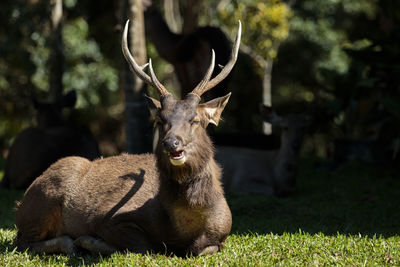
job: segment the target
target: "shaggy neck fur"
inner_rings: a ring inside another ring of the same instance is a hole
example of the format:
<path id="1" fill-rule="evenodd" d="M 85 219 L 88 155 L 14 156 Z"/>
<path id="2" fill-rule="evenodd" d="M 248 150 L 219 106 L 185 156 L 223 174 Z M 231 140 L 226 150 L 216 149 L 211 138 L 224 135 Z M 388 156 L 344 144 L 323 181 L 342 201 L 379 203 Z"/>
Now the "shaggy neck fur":
<path id="1" fill-rule="evenodd" d="M 187 160 L 183 166 L 174 166 L 171 164 L 167 155 L 163 153 L 159 145 L 157 149 L 157 158 L 162 182 L 162 186 L 168 187 L 166 189 L 161 192 L 166 192 L 165 196 L 165 200 L 171 202 L 182 202 L 190 207 L 205 207 L 215 203 L 215 199 L 221 196 L 222 192 L 220 184 L 221 170 L 214 160 L 214 148 L 208 136 L 205 136 L 200 144 L 196 146 L 196 149 L 192 151 Z"/>

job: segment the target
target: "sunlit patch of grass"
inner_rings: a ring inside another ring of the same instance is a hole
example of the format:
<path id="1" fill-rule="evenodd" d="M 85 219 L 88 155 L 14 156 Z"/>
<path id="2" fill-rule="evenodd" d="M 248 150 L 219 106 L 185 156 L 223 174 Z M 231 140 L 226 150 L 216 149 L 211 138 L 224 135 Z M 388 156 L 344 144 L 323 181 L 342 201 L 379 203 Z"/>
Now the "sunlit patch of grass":
<path id="1" fill-rule="evenodd" d="M 398 224 L 400 220 L 398 201 L 400 197 L 400 178 L 397 170 L 372 165 L 368 166 L 356 163 L 349 164 L 337 169 L 333 169 L 322 161 L 303 160 L 298 179 L 298 192 L 295 196 L 284 198 L 232 194 L 227 197 L 233 216 L 233 229 L 226 241 L 226 248 L 214 255 L 184 258 L 155 254 L 142 255 L 131 253 L 117 253 L 104 257 L 85 254 L 73 257 L 62 255 L 34 255 L 29 252 L 19 252 L 14 250 L 13 241 L 16 235 L 14 202 L 22 197 L 22 191 L 17 191 L 0 189 L 0 266 L 90 266 L 244 266 L 268 266 L 272 265 L 289 266 L 317 266 L 322 265 L 369 266 L 400 265 L 400 240 Z"/>

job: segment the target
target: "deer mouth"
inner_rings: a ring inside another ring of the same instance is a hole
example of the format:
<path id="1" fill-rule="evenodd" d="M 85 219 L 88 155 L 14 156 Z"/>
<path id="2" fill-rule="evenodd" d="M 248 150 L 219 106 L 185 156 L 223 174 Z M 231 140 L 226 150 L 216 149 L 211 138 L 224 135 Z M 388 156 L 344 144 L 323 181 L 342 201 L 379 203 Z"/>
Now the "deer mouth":
<path id="1" fill-rule="evenodd" d="M 169 153 L 170 157 L 170 161 L 172 165 L 177 166 L 183 165 L 185 163 L 186 159 L 186 157 L 184 151 L 178 151 L 174 152 L 171 152 Z"/>

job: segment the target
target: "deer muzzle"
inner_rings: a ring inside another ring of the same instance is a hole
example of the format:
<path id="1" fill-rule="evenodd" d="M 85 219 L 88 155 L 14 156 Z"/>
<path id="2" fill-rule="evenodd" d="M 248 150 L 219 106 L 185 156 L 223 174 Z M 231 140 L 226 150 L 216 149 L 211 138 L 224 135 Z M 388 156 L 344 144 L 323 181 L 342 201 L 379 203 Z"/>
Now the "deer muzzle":
<path id="1" fill-rule="evenodd" d="M 177 166 L 183 165 L 186 161 L 186 156 L 184 151 L 182 148 L 183 143 L 181 139 L 175 136 L 169 136 L 163 140 L 162 145 L 165 153 L 167 153 L 169 157 L 170 161 L 172 165 Z"/>

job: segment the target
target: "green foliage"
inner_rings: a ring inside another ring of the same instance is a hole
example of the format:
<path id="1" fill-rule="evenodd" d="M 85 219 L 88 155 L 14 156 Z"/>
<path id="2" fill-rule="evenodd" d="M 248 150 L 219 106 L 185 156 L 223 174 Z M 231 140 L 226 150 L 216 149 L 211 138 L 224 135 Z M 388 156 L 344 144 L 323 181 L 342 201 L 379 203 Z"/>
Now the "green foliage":
<path id="1" fill-rule="evenodd" d="M 389 149 L 393 158 L 398 157 L 398 144 L 400 136 L 400 93 L 398 83 L 398 78 L 400 74 L 400 69 L 396 60 L 400 55 L 400 49 L 397 44 L 400 40 L 399 28 L 400 14 L 392 11 L 400 9 L 400 4 L 395 1 L 382 1 L 374 14 L 372 12 L 366 13 L 365 17 L 357 18 L 360 26 L 348 31 L 350 41 L 344 46 L 344 50 L 351 60 L 347 72 L 335 75 L 331 73 L 325 76 L 332 80 L 331 84 L 336 88 L 333 93 L 340 112 L 336 116 L 335 124 L 340 129 L 339 135 L 355 139 L 378 138 L 385 140 L 390 144 Z"/>
<path id="2" fill-rule="evenodd" d="M 31 78 L 36 69 L 30 52 L 35 46 L 35 33 L 39 27 L 45 29 L 43 16 L 47 11 L 46 5 L 40 2 L 34 5 L 28 5 L 22 1 L 3 1 L 0 10 L 0 97 L 1 101 L 0 110 L 0 151 L 6 145 L 13 136 L 29 123 L 30 119 L 29 110 L 30 97 L 34 89 Z"/>
<path id="3" fill-rule="evenodd" d="M 50 14 L 48 2 L 42 1 L 37 1 L 26 3 L 19 1 L 7 1 L 2 4 L 0 23 L 0 55 L 0 96 L 2 100 L 0 107 L 0 150 L 9 147 L 14 136 L 24 128 L 32 124 L 33 118 L 32 100 L 35 98 L 39 100 L 44 100 L 48 99 L 49 79 L 48 59 L 50 54 L 49 45 L 50 28 L 49 24 Z M 63 81 L 65 92 L 75 89 L 78 94 L 77 108 L 86 114 L 81 120 L 87 120 L 95 113 L 94 106 L 101 105 L 97 111 L 99 120 L 103 110 L 113 109 L 118 104 L 119 96 L 116 92 L 118 88 L 118 73 L 109 60 L 104 57 L 96 41 L 90 37 L 88 23 L 80 16 L 70 19 L 64 15 L 63 28 L 63 41 L 65 61 Z M 64 14 L 73 13 L 76 7 L 76 1 L 67 1 Z M 119 116 L 120 111 L 116 114 L 110 116 Z"/>
<path id="4" fill-rule="evenodd" d="M 228 25 L 230 29 L 236 29 L 237 27 L 238 20 L 241 20 L 243 24 L 242 37 L 242 43 L 250 47 L 259 55 L 266 60 L 275 58 L 277 55 L 277 49 L 280 43 L 287 38 L 289 30 L 289 25 L 288 20 L 290 16 L 290 11 L 286 4 L 278 0 L 248 0 L 246 1 L 225 1 L 218 6 L 218 14 L 217 14 L 221 24 L 225 26 Z"/>
<path id="5" fill-rule="evenodd" d="M 396 59 L 399 55 L 399 2 L 392 0 L 318 0 L 290 1 L 276 0 L 214 1 L 206 0 L 199 20 L 224 28 L 224 32 L 234 35 L 239 18 L 243 22 L 242 41 L 242 51 L 252 51 L 259 64 L 274 58 L 272 78 L 272 101 L 274 106 L 279 107 L 287 103 L 291 106 L 301 103 L 301 107 L 310 106 L 326 136 L 325 147 L 329 146 L 329 139 L 340 137 L 360 138 L 382 136 L 399 140 L 400 132 L 399 124 L 400 96 L 397 79 L 400 71 Z M 123 107 L 118 89 L 118 70 L 123 59 L 119 47 L 118 19 L 116 15 L 117 6 L 115 1 L 98 1 L 95 9 L 91 1 L 66 0 L 64 4 L 63 33 L 65 60 L 64 86 L 66 92 L 75 88 L 78 92 L 78 112 L 83 123 L 93 119 L 95 114 L 99 121 L 110 117 L 116 121 L 122 118 Z M 46 99 L 48 90 L 49 26 L 49 6 L 47 1 L 18 1 L 4 0 L 0 12 L 0 97 L 2 101 L 0 108 L 0 152 L 9 147 L 14 136 L 24 128 L 32 124 L 33 119 L 32 98 Z M 173 69 L 161 62 L 150 46 L 149 55 L 153 58 L 157 74 L 167 85 L 171 82 L 165 78 Z M 235 84 L 257 90 L 259 84 L 251 83 L 246 71 L 241 71 Z M 328 148 L 322 154 L 327 155 Z"/>
<path id="6" fill-rule="evenodd" d="M 63 29 L 64 48 L 66 60 L 66 70 L 63 79 L 66 91 L 73 89 L 77 90 L 78 94 L 78 99 L 77 108 L 83 108 L 95 105 L 109 105 L 113 104 L 109 98 L 109 94 L 117 91 L 118 87 L 118 74 L 116 69 L 111 66 L 110 62 L 104 58 L 96 42 L 88 37 L 89 32 L 88 25 L 83 18 L 77 18 L 65 25 Z"/>
<path id="7" fill-rule="evenodd" d="M 277 102 L 284 101 L 289 101 L 288 99 L 282 100 L 279 87 L 289 85 L 291 91 L 302 90 L 308 92 L 297 95 L 304 99 L 291 99 L 294 100 L 305 100 L 309 102 L 323 100 L 332 100 L 335 96 L 331 93 L 335 89 L 332 81 L 326 76 L 332 73 L 340 74 L 347 73 L 351 59 L 345 52 L 345 46 L 351 44 L 355 43 L 359 40 L 352 40 L 350 33 L 357 27 L 355 24 L 360 17 L 374 17 L 376 11 L 375 0 L 367 1 L 359 0 L 355 1 L 341 0 L 330 1 L 318 0 L 307 0 L 305 1 L 296 1 L 292 8 L 292 17 L 290 21 L 290 31 L 289 38 L 282 45 L 280 49 L 279 60 L 275 67 L 274 77 L 276 81 L 275 98 Z"/>
<path id="8" fill-rule="evenodd" d="M 303 108 L 308 105 L 308 109 L 313 111 L 318 129 L 325 134 L 325 148 L 329 150 L 330 140 L 338 138 L 350 138 L 354 139 L 373 138 L 398 138 L 400 131 L 398 125 L 397 115 L 399 107 L 395 104 L 400 97 L 397 83 L 399 71 L 397 64 L 393 59 L 398 57 L 400 52 L 398 46 L 399 5 L 396 1 L 358 0 L 354 1 L 346 0 L 325 1 L 321 0 L 307 0 L 303 1 L 292 1 L 289 38 L 280 45 L 278 61 L 274 65 L 272 77 L 273 87 L 273 105 L 278 106 L 288 103 L 300 102 Z M 388 129 L 394 130 L 391 134 Z"/>
<path id="9" fill-rule="evenodd" d="M 89 37 L 89 31 L 88 24 L 83 18 L 79 17 L 68 21 L 64 23 L 62 32 L 65 61 L 65 70 L 63 80 L 65 91 L 69 91 L 73 89 L 77 90 L 78 96 L 77 108 L 87 108 L 94 105 L 111 103 L 108 98 L 107 91 L 114 92 L 118 89 L 118 77 L 117 72 L 103 56 L 97 43 Z M 33 34 L 36 45 L 32 52 L 33 61 L 36 66 L 36 71 L 32 78 L 33 84 L 42 91 L 47 92 L 49 85 L 48 81 L 49 71 L 47 67 L 47 62 L 49 58 L 50 52 L 46 42 L 49 34 L 44 32 L 40 33 L 37 32 Z"/>

